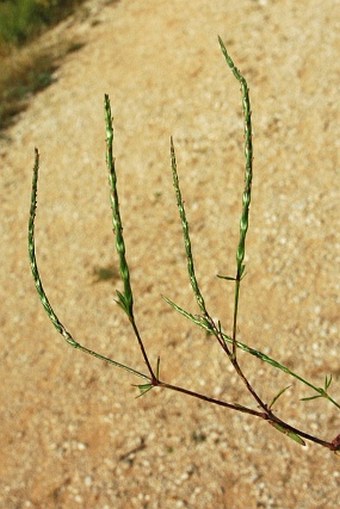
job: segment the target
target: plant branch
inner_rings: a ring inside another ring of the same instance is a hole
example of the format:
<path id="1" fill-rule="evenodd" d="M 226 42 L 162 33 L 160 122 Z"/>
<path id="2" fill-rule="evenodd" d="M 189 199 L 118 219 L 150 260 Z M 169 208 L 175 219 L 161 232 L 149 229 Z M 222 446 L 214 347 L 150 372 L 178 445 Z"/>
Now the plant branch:
<path id="1" fill-rule="evenodd" d="M 235 355 L 228 347 L 227 343 L 223 340 L 221 326 L 217 327 L 207 310 L 203 297 L 198 284 L 195 272 L 193 256 L 192 252 L 189 227 L 187 219 L 179 183 L 178 172 L 173 140 L 171 137 L 170 142 L 170 147 L 171 163 L 173 175 L 173 182 L 176 194 L 177 204 L 182 225 L 183 235 L 187 261 L 188 273 L 192 288 L 199 306 L 203 314 L 202 321 L 206 323 L 227 355 L 235 370 L 257 403 L 266 411 L 268 406 L 263 402 L 246 377 L 238 363 Z M 236 336 L 232 342 L 234 347 L 236 348 Z"/>
<path id="2" fill-rule="evenodd" d="M 39 152 L 35 148 L 35 161 L 33 171 L 32 183 L 31 200 L 29 216 L 28 233 L 28 247 L 31 270 L 37 292 L 40 300 L 50 320 L 55 328 L 62 336 L 67 343 L 73 347 L 85 353 L 95 357 L 108 363 L 131 373 L 141 378 L 149 380 L 149 377 L 143 373 L 131 367 L 116 361 L 99 353 L 87 348 L 74 339 L 74 338 L 59 319 L 49 301 L 44 289 L 37 264 L 35 244 L 35 223 L 37 204 L 38 176 L 39 168 Z"/>
<path id="3" fill-rule="evenodd" d="M 322 397 L 327 399 L 339 409 L 339 404 L 329 396 L 328 391 L 332 381 L 332 376 L 326 376 L 323 388 L 317 387 L 277 361 L 237 340 L 237 325 L 241 282 L 245 271 L 244 263 L 246 239 L 249 221 L 249 212 L 251 197 L 253 148 L 252 143 L 251 110 L 247 82 L 235 65 L 219 36 L 219 42 L 226 61 L 241 86 L 244 121 L 245 145 L 244 149 L 245 161 L 245 185 L 242 197 L 242 210 L 240 222 L 240 236 L 236 254 L 236 277 L 218 276 L 235 282 L 233 324 L 231 337 L 223 332 L 220 321 L 215 322 L 207 310 L 203 296 L 197 281 L 191 244 L 189 228 L 179 183 L 176 158 L 173 139 L 170 139 L 170 151 L 173 180 L 183 233 L 189 279 L 202 316 L 193 315 L 180 307 L 169 299 L 164 298 L 172 307 L 191 321 L 213 334 L 228 357 L 236 372 L 260 408 L 256 410 L 240 404 L 226 402 L 180 386 L 161 381 L 159 373 L 160 361 L 159 356 L 155 373 L 152 367 L 134 316 L 134 301 L 126 253 L 122 222 L 120 213 L 116 171 L 112 148 L 114 135 L 109 95 L 105 95 L 106 155 L 109 182 L 111 190 L 110 195 L 113 227 L 115 235 L 115 244 L 119 260 L 119 268 L 123 286 L 123 292 L 117 291 L 117 302 L 126 314 L 132 327 L 149 374 L 144 373 L 96 352 L 80 344 L 70 333 L 60 321 L 48 299 L 42 283 L 37 264 L 35 246 L 35 220 L 36 216 L 39 161 L 39 152 L 35 148 L 35 161 L 33 171 L 31 200 L 28 229 L 28 246 L 31 269 L 38 296 L 51 322 L 67 343 L 73 347 L 141 378 L 147 382 L 137 386 L 142 396 L 155 387 L 171 390 L 213 404 L 258 417 L 266 421 L 276 429 L 301 445 L 305 445 L 305 440 L 314 442 L 333 451 L 340 451 L 340 434 L 329 442 L 300 430 L 279 418 L 272 410 L 273 405 L 287 388 L 280 390 L 269 406 L 262 400 L 241 369 L 237 357 L 237 350 L 241 349 L 288 374 L 314 390 L 317 394 L 303 399 L 307 400 Z"/>
<path id="4" fill-rule="evenodd" d="M 335 452 L 340 450 L 340 438 L 339 436 L 330 442 L 319 438 L 295 427 L 287 423 L 275 415 L 272 411 L 268 409 L 265 411 L 258 411 L 239 404 L 226 402 L 185 388 L 177 385 L 171 384 L 158 380 L 156 385 L 160 388 L 168 389 L 219 406 L 260 418 L 266 421 L 276 429 L 285 434 L 290 438 L 301 445 L 305 446 L 306 445 L 303 439 L 313 442 L 329 449 L 330 450 Z"/>
<path id="5" fill-rule="evenodd" d="M 251 347 L 244 343 L 237 340 L 236 343 L 237 347 L 245 352 L 250 354 L 278 369 L 292 377 L 293 377 L 303 384 L 316 391 L 319 396 L 324 398 L 340 409 L 340 405 L 328 393 L 326 388 L 318 387 L 295 372 L 283 364 L 262 352 Z M 209 333 L 212 333 L 211 326 L 203 320 L 201 316 L 194 315 L 179 306 L 167 297 L 163 296 L 163 298 L 169 305 L 183 316 Z M 233 339 L 222 331 L 221 334 L 224 342 L 232 345 Z"/>
<path id="6" fill-rule="evenodd" d="M 111 202 L 113 228 L 116 241 L 116 248 L 119 259 L 119 265 L 120 275 L 124 285 L 124 293 L 117 291 L 118 299 L 118 303 L 126 313 L 132 326 L 134 332 L 145 363 L 150 374 L 152 380 L 156 380 L 156 376 L 151 365 L 134 317 L 133 306 L 133 294 L 130 281 L 129 269 L 125 254 L 126 251 L 123 233 L 123 227 L 120 214 L 119 201 L 117 186 L 117 178 L 115 166 L 115 159 L 113 156 L 113 137 L 114 139 L 113 122 L 109 97 L 106 93 L 104 99 L 105 113 L 106 135 L 106 158 L 109 182 L 111 190 L 110 196 Z"/>

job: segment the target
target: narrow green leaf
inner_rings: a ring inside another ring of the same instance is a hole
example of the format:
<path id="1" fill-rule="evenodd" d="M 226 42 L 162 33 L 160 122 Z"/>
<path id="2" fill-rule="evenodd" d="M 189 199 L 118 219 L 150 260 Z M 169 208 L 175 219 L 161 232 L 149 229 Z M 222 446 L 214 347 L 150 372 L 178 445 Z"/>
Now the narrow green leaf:
<path id="1" fill-rule="evenodd" d="M 278 393 L 273 399 L 269 406 L 269 408 L 272 408 L 275 403 L 282 395 L 287 389 L 291 387 L 291 384 L 287 386 L 278 392 Z"/>
<path id="2" fill-rule="evenodd" d="M 200 326 L 207 330 L 208 332 L 212 332 L 212 328 L 211 325 L 205 317 L 198 315 L 194 315 L 189 312 L 185 310 L 175 303 L 170 299 L 168 297 L 162 296 L 163 299 L 175 310 L 195 324 Z"/>
<path id="3" fill-rule="evenodd" d="M 143 396 L 148 392 L 154 387 L 151 383 L 146 383 L 148 384 L 144 384 L 134 385 L 134 387 L 138 387 L 140 394 L 136 397 L 138 398 Z"/>
<path id="4" fill-rule="evenodd" d="M 127 315 L 129 318 L 130 316 L 130 309 L 129 304 L 127 300 L 125 295 L 123 294 L 118 290 L 116 290 L 116 293 L 118 297 L 118 299 L 115 299 L 116 303 L 120 306 Z"/>
<path id="5" fill-rule="evenodd" d="M 286 435 L 293 440 L 299 444 L 303 446 L 307 445 L 306 444 L 305 442 L 299 435 L 292 431 L 286 428 L 278 423 L 272 422 L 269 423 L 275 428 L 282 433 Z"/>
<path id="6" fill-rule="evenodd" d="M 236 281 L 236 278 L 231 276 L 227 276 L 218 274 L 216 276 L 221 279 L 232 281 Z"/>
<path id="7" fill-rule="evenodd" d="M 160 356 L 158 356 L 157 360 L 156 371 L 156 375 L 158 381 L 160 378 Z"/>
<path id="8" fill-rule="evenodd" d="M 300 398 L 300 401 L 309 401 L 319 398 L 323 397 L 322 396 L 321 394 L 319 394 L 309 397 Z"/>
<path id="9" fill-rule="evenodd" d="M 329 377 L 329 379 L 327 375 L 325 377 L 325 385 L 324 385 L 326 392 L 330 386 L 332 382 L 332 373 Z"/>

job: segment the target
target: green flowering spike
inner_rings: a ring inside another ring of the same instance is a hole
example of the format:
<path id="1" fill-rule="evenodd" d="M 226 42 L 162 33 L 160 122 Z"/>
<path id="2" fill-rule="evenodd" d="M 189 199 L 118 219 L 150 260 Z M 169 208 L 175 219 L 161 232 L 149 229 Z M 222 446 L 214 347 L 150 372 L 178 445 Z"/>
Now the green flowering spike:
<path id="1" fill-rule="evenodd" d="M 56 329 L 70 345 L 76 348 L 78 347 L 78 343 L 73 338 L 63 325 L 58 318 L 51 305 L 44 290 L 39 271 L 36 258 L 35 243 L 35 223 L 37 204 L 38 183 L 39 163 L 39 154 L 38 149 L 35 149 L 35 160 L 33 170 L 32 184 L 31 201 L 28 230 L 28 247 L 31 270 L 37 292 L 40 300 L 50 320 Z"/>
<path id="2" fill-rule="evenodd" d="M 249 224 L 249 211 L 251 200 L 251 193 L 253 170 L 252 166 L 253 158 L 251 109 L 249 94 L 249 89 L 246 80 L 235 65 L 226 48 L 221 38 L 217 37 L 223 54 L 228 65 L 232 71 L 236 79 L 240 82 L 242 97 L 242 105 L 244 117 L 244 130 L 245 140 L 244 145 L 245 167 L 245 185 L 242 197 L 242 212 L 240 222 L 240 238 L 236 254 L 237 270 L 237 278 L 241 277 L 245 269 L 243 262 L 245 255 L 245 248 L 246 236 Z"/>
<path id="3" fill-rule="evenodd" d="M 171 164 L 173 176 L 173 184 L 175 189 L 178 209 L 182 226 L 187 262 L 188 273 L 191 285 L 199 307 L 204 315 L 208 315 L 203 296 L 200 290 L 196 276 L 191 244 L 189 228 L 179 183 L 179 180 L 177 168 L 177 163 L 174 145 L 172 136 L 170 139 L 170 150 Z"/>
<path id="4" fill-rule="evenodd" d="M 118 303 L 130 318 L 133 316 L 133 296 L 130 281 L 129 269 L 125 254 L 125 244 L 123 234 L 123 228 L 120 213 L 117 185 L 117 178 L 115 166 L 115 160 L 113 156 L 113 147 L 112 149 L 114 135 L 111 110 L 110 100 L 108 95 L 105 95 L 104 104 L 105 102 L 106 141 L 106 159 L 109 176 L 108 174 L 111 191 L 110 200 L 111 198 L 112 219 L 113 227 L 115 235 L 116 247 L 119 259 L 119 265 L 120 275 L 124 285 L 124 290 L 123 294 L 117 291 L 118 297 Z"/>

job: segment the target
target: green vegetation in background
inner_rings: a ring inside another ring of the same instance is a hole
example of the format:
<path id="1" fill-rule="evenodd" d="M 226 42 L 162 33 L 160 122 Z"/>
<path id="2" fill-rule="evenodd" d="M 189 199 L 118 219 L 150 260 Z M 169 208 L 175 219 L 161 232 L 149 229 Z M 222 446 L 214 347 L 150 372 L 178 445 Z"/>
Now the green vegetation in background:
<path id="1" fill-rule="evenodd" d="M 79 5 L 84 0 L 0 0 L 0 46 L 12 45 L 19 46 L 23 44 L 33 37 L 38 35 L 47 27 L 53 25 L 72 12 L 75 6 Z"/>
<path id="2" fill-rule="evenodd" d="M 47 29 L 72 13 L 85 0 L 0 0 L 0 51 L 1 65 L 0 88 L 0 131 L 9 126 L 17 114 L 24 110 L 27 104 L 27 97 L 47 87 L 54 81 L 53 74 L 58 67 L 61 59 L 69 52 L 78 50 L 83 44 L 70 38 L 47 47 L 35 39 Z"/>
<path id="3" fill-rule="evenodd" d="M 25 109 L 27 103 L 27 99 L 31 94 L 36 93 L 50 85 L 54 81 L 53 74 L 57 68 L 57 64 L 52 57 L 46 53 L 42 53 L 38 55 L 31 55 L 31 59 L 23 59 L 22 65 L 15 68 L 5 68 L 5 73 L 8 74 L 6 80 L 0 80 L 0 130 L 5 128 L 11 124 L 16 115 Z"/>

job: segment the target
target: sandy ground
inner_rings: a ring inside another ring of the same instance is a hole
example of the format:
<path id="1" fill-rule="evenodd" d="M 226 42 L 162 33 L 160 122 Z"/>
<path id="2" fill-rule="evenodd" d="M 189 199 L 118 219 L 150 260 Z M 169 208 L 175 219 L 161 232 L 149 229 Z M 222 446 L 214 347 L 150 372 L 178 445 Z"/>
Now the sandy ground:
<path id="1" fill-rule="evenodd" d="M 36 97 L 1 141 L 1 361 L 0 508 L 197 509 L 337 509 L 339 497 L 339 458 L 318 445 L 300 446 L 261 421 L 170 392 L 151 391 L 146 397 L 135 399 L 137 379 L 71 349 L 54 330 L 39 303 L 30 274 L 26 244 L 26 235 L 34 145 L 41 150 L 41 166 L 37 228 L 38 259 L 46 290 L 62 321 L 82 344 L 144 371 L 143 363 L 127 321 L 113 300 L 119 281 L 114 277 L 98 283 L 97 272 L 117 262 L 114 251 L 105 164 L 104 93 L 110 94 L 115 117 L 117 166 L 127 247 L 136 302 L 136 317 L 153 365 L 160 354 L 163 379 L 230 401 L 252 404 L 220 350 L 212 340 L 170 309 L 160 296 L 167 296 L 195 314 L 197 310 L 187 279 L 183 246 L 169 168 L 169 135 L 174 136 L 199 278 L 210 311 L 230 330 L 232 310 L 232 286 L 216 278 L 216 273 L 233 273 L 243 176 L 242 127 L 239 86 L 224 62 L 216 40 L 219 33 L 250 84 L 254 126 L 254 186 L 247 259 L 247 276 L 243 283 L 238 338 L 272 355 L 321 386 L 324 375 L 333 373 L 332 395 L 339 398 L 338 299 L 339 246 L 335 223 L 340 211 L 336 173 L 339 133 L 337 113 L 339 57 L 336 20 L 337 1 L 329 0 L 226 0 L 123 0 L 106 6 L 76 27 L 66 23 L 64 30 L 80 30 L 87 44 L 78 52 L 69 55 L 56 74 L 57 82 Z M 248 355 L 239 355 L 242 366 L 263 398 L 269 401 L 283 386 L 293 383 L 277 405 L 279 415 L 307 431 L 331 441 L 339 431 L 339 411 L 326 401 L 299 402 L 312 391 Z"/>

